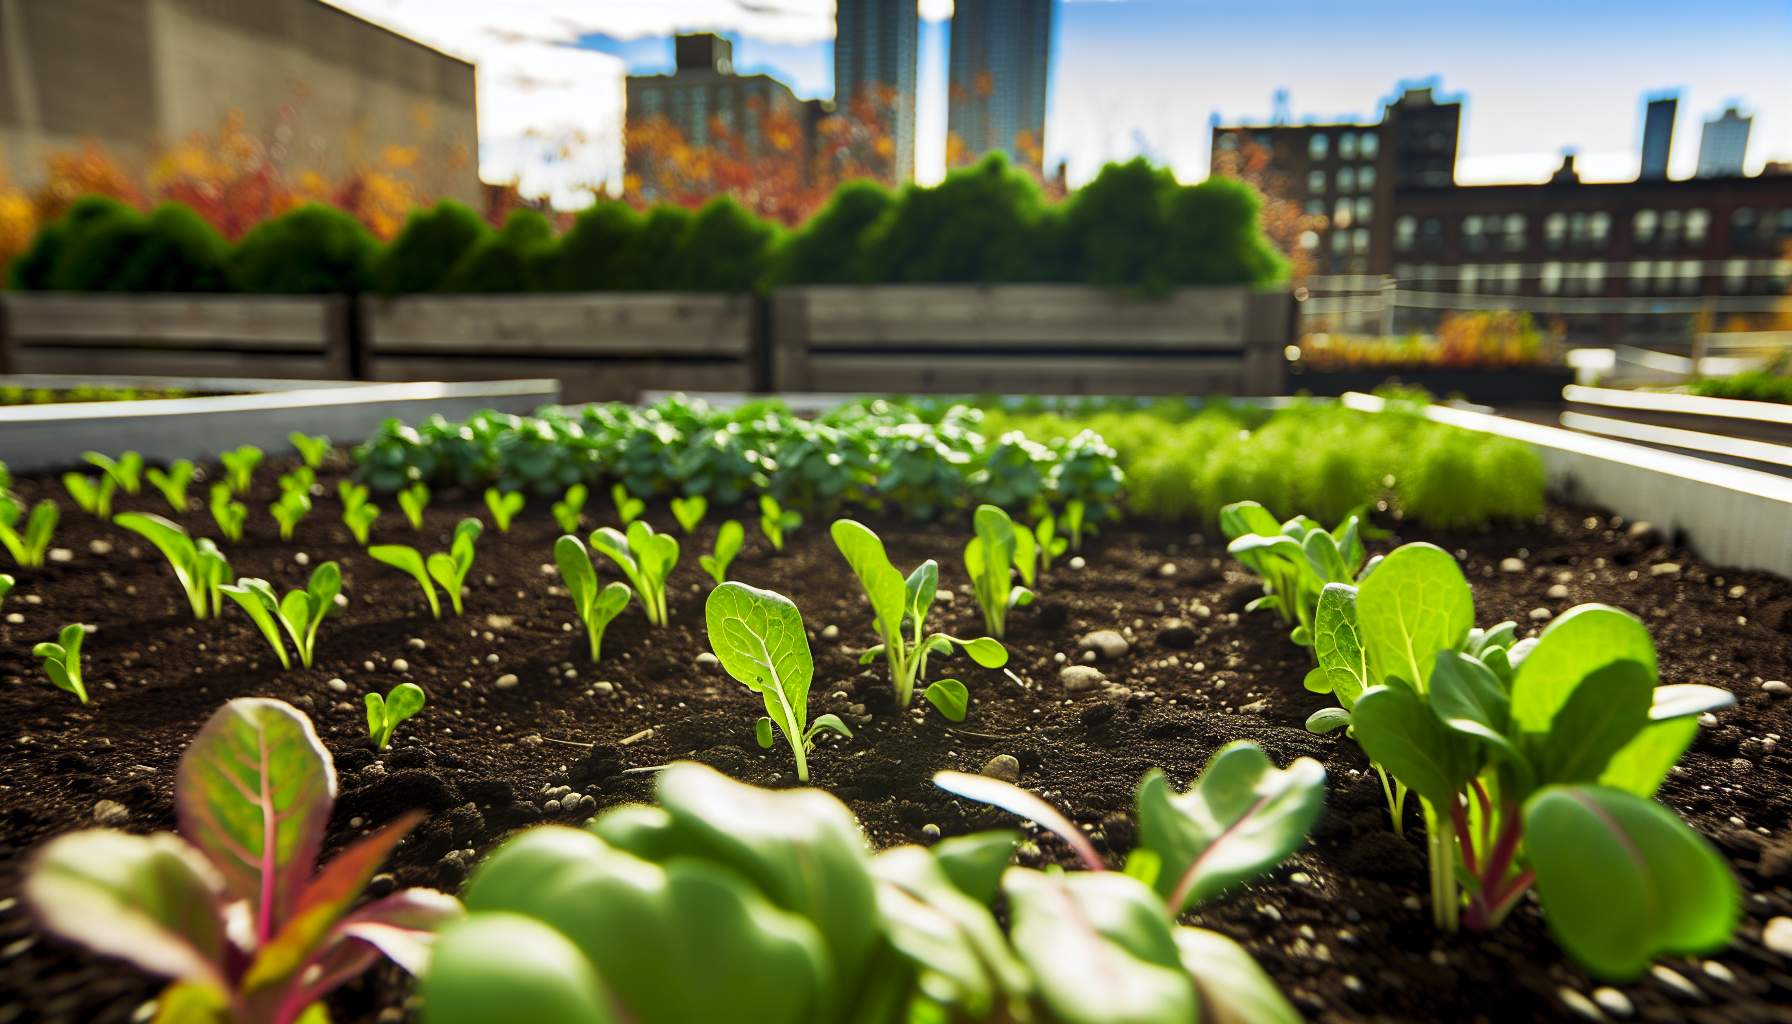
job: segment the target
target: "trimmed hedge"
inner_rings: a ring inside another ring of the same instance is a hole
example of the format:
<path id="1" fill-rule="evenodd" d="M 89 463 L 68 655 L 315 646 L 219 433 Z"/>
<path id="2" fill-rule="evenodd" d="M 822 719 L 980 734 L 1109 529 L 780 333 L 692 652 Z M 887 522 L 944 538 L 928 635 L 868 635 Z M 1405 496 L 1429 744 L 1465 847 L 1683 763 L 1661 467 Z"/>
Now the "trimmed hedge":
<path id="1" fill-rule="evenodd" d="M 616 201 L 602 201 L 580 214 L 559 238 L 539 211 L 520 210 L 497 232 L 466 207 L 448 201 L 414 212 L 392 243 L 383 246 L 347 213 L 326 206 L 308 205 L 262 223 L 231 248 L 187 209 L 167 205 L 146 216 L 110 199 L 86 198 L 44 229 L 11 269 L 12 286 L 26 290 L 378 293 L 659 290 L 742 291 L 797 284 L 1084 282 L 1156 293 L 1181 285 L 1270 284 L 1287 278 L 1288 265 L 1260 230 L 1258 197 L 1247 185 L 1222 178 L 1187 187 L 1141 158 L 1108 167 L 1064 203 L 1049 202 L 1035 180 L 996 154 L 934 186 L 893 190 L 868 182 L 846 183 L 812 219 L 792 232 L 759 218 L 729 197 L 715 198 L 696 211 L 661 205 L 642 214 Z"/>

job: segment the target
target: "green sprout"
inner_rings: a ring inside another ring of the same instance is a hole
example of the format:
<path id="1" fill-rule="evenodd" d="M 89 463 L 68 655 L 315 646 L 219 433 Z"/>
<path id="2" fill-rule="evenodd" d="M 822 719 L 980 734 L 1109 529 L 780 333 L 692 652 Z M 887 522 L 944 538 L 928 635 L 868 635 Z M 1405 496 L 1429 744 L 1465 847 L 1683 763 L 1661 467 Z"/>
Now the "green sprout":
<path id="1" fill-rule="evenodd" d="M 630 523 L 626 535 L 610 527 L 602 527 L 589 536 L 591 546 L 609 557 L 622 571 L 634 589 L 650 624 L 664 627 L 668 620 L 666 580 L 679 559 L 679 543 L 672 535 L 657 533 L 645 520 L 637 519 Z"/>
<path id="2" fill-rule="evenodd" d="M 144 461 L 142 455 L 135 451 L 126 451 L 115 460 L 99 452 L 90 451 L 83 453 L 83 460 L 100 469 L 116 486 L 128 494 L 137 494 L 140 490 Z"/>
<path id="3" fill-rule="evenodd" d="M 760 528 L 776 552 L 782 552 L 787 534 L 799 527 L 803 521 L 801 513 L 795 510 L 785 510 L 775 498 L 769 495 L 762 495 L 759 502 L 761 511 Z"/>
<path id="4" fill-rule="evenodd" d="M 576 533 L 581 526 L 582 512 L 588 497 L 588 489 L 584 483 L 573 483 L 566 491 L 562 500 L 555 502 L 551 507 L 552 516 L 564 533 Z"/>
<path id="5" fill-rule="evenodd" d="M 221 534 L 232 543 L 241 542 L 248 515 L 247 505 L 233 498 L 231 486 L 223 481 L 212 485 L 209 494 L 209 511 Z"/>
<path id="6" fill-rule="evenodd" d="M 1015 558 L 1016 529 L 1009 515 L 997 506 L 984 504 L 975 509 L 974 522 L 976 534 L 968 543 L 964 552 L 964 564 L 972 580 L 974 592 L 989 633 L 997 639 L 1003 638 L 1008 614 L 1013 608 L 1031 603 L 1034 594 L 1026 588 L 1013 586 L 1011 573 Z"/>
<path id="7" fill-rule="evenodd" d="M 279 535 L 284 540 L 291 540 L 297 525 L 311 512 L 312 504 L 310 496 L 305 492 L 297 489 L 283 491 L 279 498 L 269 506 L 269 512 L 279 525 Z"/>
<path id="8" fill-rule="evenodd" d="M 687 497 L 673 498 L 670 504 L 674 517 L 686 534 L 694 533 L 705 517 L 708 510 L 708 500 L 700 494 Z"/>
<path id="9" fill-rule="evenodd" d="M 141 513 L 122 513 L 115 519 L 116 525 L 143 537 L 156 547 L 166 559 L 186 595 L 195 619 L 204 619 L 219 614 L 223 605 L 220 590 L 231 577 L 231 568 L 227 560 L 212 541 L 205 538 L 193 539 L 182 526 L 158 515 Z"/>
<path id="10" fill-rule="evenodd" d="M 189 459 L 179 459 L 169 464 L 166 470 L 156 467 L 150 467 L 145 472 L 146 480 L 160 492 L 172 510 L 177 514 L 186 513 L 189 487 L 197 472 L 195 464 Z"/>
<path id="11" fill-rule="evenodd" d="M 612 486 L 611 493 L 612 501 L 621 526 L 626 528 L 645 511 L 645 502 L 641 499 L 630 496 L 625 486 L 619 482 Z"/>
<path id="12" fill-rule="evenodd" d="M 590 556 L 584 544 L 571 534 L 558 538 L 554 549 L 555 559 L 579 617 L 586 627 L 591 662 L 600 661 L 602 640 L 608 625 L 627 605 L 631 595 L 630 586 L 619 581 L 612 581 L 600 589 Z"/>
<path id="13" fill-rule="evenodd" d="M 341 586 L 341 571 L 335 562 L 324 562 L 314 569 L 305 589 L 288 592 L 284 598 L 278 598 L 270 583 L 260 578 L 241 578 L 233 585 L 226 585 L 220 590 L 245 610 L 277 655 L 284 669 L 291 666 L 279 632 L 283 628 L 298 653 L 302 667 L 312 667 L 318 629 L 322 621 L 332 610 Z"/>
<path id="14" fill-rule="evenodd" d="M 315 471 L 321 467 L 324 460 L 331 450 L 331 440 L 326 436 L 308 436 L 299 431 L 288 434 L 288 440 L 299 453 L 305 466 Z"/>
<path id="15" fill-rule="evenodd" d="M 83 705 L 89 700 L 83 679 L 81 661 L 81 651 L 87 628 L 79 624 L 69 624 L 60 629 L 58 642 L 45 642 L 35 645 L 32 651 L 33 656 L 42 659 L 43 670 L 54 686 L 76 696 Z"/>
<path id="16" fill-rule="evenodd" d="M 252 485 L 254 473 L 264 458 L 262 450 L 252 445 L 243 445 L 233 450 L 220 453 L 219 460 L 225 471 L 226 477 L 225 481 L 231 493 L 235 495 L 245 495 Z"/>
<path id="17" fill-rule="evenodd" d="M 61 478 L 67 492 L 79 508 L 93 516 L 103 519 L 111 519 L 112 500 L 117 486 L 116 479 L 111 476 L 88 477 L 77 472 L 67 472 Z"/>
<path id="18" fill-rule="evenodd" d="M 808 723 L 808 695 L 813 676 L 813 662 L 801 614 L 788 597 L 735 582 L 726 582 L 713 589 L 706 602 L 706 626 L 712 650 L 729 675 L 762 696 L 767 714 L 755 723 L 757 744 L 768 750 L 775 743 L 774 728 L 783 735 L 794 753 L 798 781 L 809 780 L 808 757 L 820 732 L 830 730 L 850 739 L 852 731 L 834 714 L 823 715 Z"/>
<path id="19" fill-rule="evenodd" d="M 448 592 L 453 609 L 457 615 L 462 613 L 462 588 L 473 563 L 475 542 L 484 526 L 478 519 L 463 518 L 455 529 L 449 552 L 431 554 L 427 559 L 415 548 L 403 545 L 375 545 L 366 549 L 370 557 L 407 573 L 419 584 L 427 599 L 434 618 L 441 618 L 441 610 L 434 583 L 440 583 Z"/>
<path id="20" fill-rule="evenodd" d="M 364 485 L 345 480 L 339 484 L 339 493 L 343 508 L 341 520 L 359 545 L 364 547 L 368 544 L 371 528 L 380 515 L 380 510 L 369 501 L 369 489 Z"/>
<path id="21" fill-rule="evenodd" d="M 391 689 L 383 698 L 376 692 L 366 693 L 364 702 L 366 709 L 369 734 L 379 751 L 383 752 L 388 748 L 397 726 L 423 709 L 426 701 L 425 691 L 415 683 L 401 682 Z"/>
<path id="22" fill-rule="evenodd" d="M 398 492 L 397 499 L 401 509 L 415 531 L 420 532 L 424 529 L 424 513 L 430 502 L 431 492 L 427 485 L 420 481 Z"/>
<path id="23" fill-rule="evenodd" d="M 699 556 L 699 565 L 718 585 L 726 581 L 730 564 L 741 548 L 744 540 L 744 529 L 739 521 L 731 519 L 723 522 L 717 532 L 713 554 L 704 554 Z"/>
<path id="24" fill-rule="evenodd" d="M 499 532 L 508 534 L 513 517 L 522 510 L 525 504 L 525 496 L 519 491 L 501 491 L 495 487 L 487 489 L 484 493 L 484 502 Z"/>
<path id="25" fill-rule="evenodd" d="M 59 516 L 59 509 L 54 501 L 47 499 L 40 500 L 32 507 L 21 531 L 18 527 L 24 506 L 9 495 L 0 494 L 0 546 L 4 546 L 10 556 L 19 567 L 33 568 L 42 566 Z"/>

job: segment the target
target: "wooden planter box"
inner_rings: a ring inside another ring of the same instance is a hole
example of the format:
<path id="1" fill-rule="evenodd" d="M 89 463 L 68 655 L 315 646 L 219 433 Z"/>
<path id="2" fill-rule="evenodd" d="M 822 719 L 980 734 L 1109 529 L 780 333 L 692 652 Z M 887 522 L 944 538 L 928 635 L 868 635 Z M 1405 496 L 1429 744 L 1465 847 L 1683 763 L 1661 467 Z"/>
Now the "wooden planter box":
<path id="1" fill-rule="evenodd" d="M 564 294 L 366 297 L 360 302 L 363 375 L 372 380 L 481 380 L 544 376 L 560 381 L 564 401 L 633 400 L 644 390 L 762 390 L 766 385 L 756 342 L 760 305 L 753 296 L 689 293 Z"/>
<path id="2" fill-rule="evenodd" d="M 1452 367 L 1381 367 L 1357 369 L 1308 369 L 1292 366 L 1286 380 L 1290 392 L 1305 392 L 1318 396 L 1335 397 L 1351 392 L 1367 392 L 1391 382 L 1424 388 L 1439 399 L 1458 396 L 1474 403 L 1493 406 L 1538 405 L 1561 406 L 1563 388 L 1575 383 L 1572 367 L 1544 366 L 1476 369 Z"/>
<path id="3" fill-rule="evenodd" d="M 1292 337 L 1294 303 L 1287 293 L 1236 288 L 1182 289 L 1162 298 L 1144 298 L 1105 288 L 1062 285 L 809 286 L 779 290 L 772 298 L 773 381 L 776 390 L 877 393 L 993 393 L 1151 395 L 1269 395 L 1282 391 L 1284 349 Z"/>
<path id="4" fill-rule="evenodd" d="M 351 375 L 350 300 L 337 296 L 128 295 L 13 292 L 0 295 L 0 371 L 18 373 L 103 373 L 166 376 L 300 379 L 345 379 Z"/>

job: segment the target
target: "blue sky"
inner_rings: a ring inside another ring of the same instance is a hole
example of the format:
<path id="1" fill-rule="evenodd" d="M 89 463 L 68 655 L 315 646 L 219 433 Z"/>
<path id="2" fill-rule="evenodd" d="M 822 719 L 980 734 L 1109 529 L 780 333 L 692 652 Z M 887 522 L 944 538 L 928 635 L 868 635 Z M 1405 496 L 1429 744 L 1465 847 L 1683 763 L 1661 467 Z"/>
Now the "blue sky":
<path id="1" fill-rule="evenodd" d="M 1612 180 L 1635 177 L 1644 94 L 1672 88 L 1681 94 L 1672 167 L 1676 176 L 1692 173 L 1701 122 L 1735 100 L 1755 115 L 1748 167 L 1792 156 L 1792 0 L 1360 0 L 1350 5 L 1327 0 L 1059 0 L 1047 157 L 1068 159 L 1073 183 L 1085 179 L 1104 162 L 1145 152 L 1189 180 L 1206 174 L 1210 118 L 1266 119 L 1276 90 L 1286 88 L 1296 118 L 1374 117 L 1399 82 L 1432 78 L 1466 101 L 1459 178 L 1469 181 L 1542 180 L 1570 146 L 1578 150 L 1584 176 Z M 481 169 L 494 181 L 516 175 L 550 189 L 577 175 L 586 181 L 619 172 L 622 76 L 629 71 L 670 68 L 672 32 L 721 31 L 735 38 L 738 67 L 778 75 L 804 96 L 830 95 L 833 0 L 328 0 L 480 64 Z M 917 168 L 926 179 L 943 168 L 946 23 L 952 0 L 918 0 L 923 17 Z M 544 170 L 541 139 L 577 135 L 587 151 Z"/>

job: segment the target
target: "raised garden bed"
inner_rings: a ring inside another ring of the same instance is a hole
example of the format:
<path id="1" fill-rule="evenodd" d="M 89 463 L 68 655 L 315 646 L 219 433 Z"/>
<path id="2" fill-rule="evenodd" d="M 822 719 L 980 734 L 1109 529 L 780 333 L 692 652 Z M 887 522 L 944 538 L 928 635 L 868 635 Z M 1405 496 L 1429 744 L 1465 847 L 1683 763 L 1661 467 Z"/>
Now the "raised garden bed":
<path id="1" fill-rule="evenodd" d="M 1561 406 L 1563 388 L 1576 382 L 1573 368 L 1565 366 L 1466 368 L 1423 366 L 1393 366 L 1353 369 L 1329 369 L 1295 366 L 1289 371 L 1287 386 L 1290 391 L 1332 397 L 1352 392 L 1369 392 L 1389 383 L 1421 388 L 1440 398 L 1460 397 L 1474 403 L 1496 406 L 1536 405 Z"/>
<path id="2" fill-rule="evenodd" d="M 1792 970 L 1760 941 L 1767 920 L 1792 913 L 1788 735 L 1792 704 L 1760 684 L 1792 677 L 1792 584 L 1776 576 L 1706 566 L 1653 531 L 1590 509 L 1552 506 L 1534 525 L 1447 536 L 1384 520 L 1397 533 L 1371 547 L 1431 538 L 1462 558 L 1482 622 L 1517 619 L 1524 634 L 1577 602 L 1606 601 L 1642 615 L 1657 643 L 1664 681 L 1706 682 L 1737 694 L 1663 787 L 1662 799 L 1717 844 L 1743 884 L 1745 920 L 1728 949 L 1707 959 L 1669 958 L 1636 983 L 1602 987 L 1564 959 L 1529 900 L 1494 934 L 1441 936 L 1431 928 L 1420 830 L 1390 833 L 1377 779 L 1344 734 L 1310 735 L 1302 722 L 1327 701 L 1301 686 L 1311 661 L 1268 617 L 1243 612 L 1260 590 L 1211 531 L 1135 522 L 1109 527 L 1089 544 L 1082 567 L 1060 561 L 1040 585 L 1041 601 L 1012 616 L 1008 672 L 964 667 L 973 701 L 967 720 L 954 726 L 921 701 L 908 713 L 892 708 L 884 668 L 858 665 L 869 618 L 861 590 L 818 522 L 796 531 L 780 556 L 752 529 L 730 576 L 788 594 L 804 612 L 817 664 L 812 707 L 850 720 L 855 738 L 819 745 L 812 781 L 848 802 L 878 847 L 1011 824 L 1010 816 L 945 796 L 928 781 L 942 767 L 976 771 L 1000 753 L 1018 759 L 1022 784 L 1062 806 L 1109 858 L 1130 847 L 1132 786 L 1153 765 L 1183 786 L 1224 742 L 1252 738 L 1280 765 L 1304 754 L 1327 766 L 1327 809 L 1307 846 L 1263 879 L 1202 907 L 1190 918 L 1242 941 L 1307 1017 L 1317 1020 L 1581 1020 L 1595 1014 L 1652 1021 L 1773 1021 L 1792 999 Z M 694 758 L 756 785 L 793 785 L 788 750 L 760 751 L 751 734 L 760 699 L 698 659 L 708 581 L 695 564 L 725 512 L 713 509 L 670 579 L 670 628 L 652 632 L 634 607 L 610 625 L 603 662 L 593 667 L 549 556 L 558 530 L 535 497 L 507 535 L 486 529 L 462 617 L 431 618 L 414 583 L 363 553 L 338 520 L 339 455 L 326 465 L 316 511 L 284 542 L 265 514 L 281 464 L 260 470 L 246 538 L 228 548 L 235 571 L 294 588 L 324 559 L 342 564 L 348 607 L 321 632 L 315 666 L 282 673 L 244 616 L 194 624 L 164 562 L 139 538 L 68 507 L 55 542 L 71 556 L 22 576 L 0 622 L 0 707 L 13 727 L 13 754 L 0 769 L 0 819 L 5 821 L 0 1019 L 130 1021 L 159 983 L 41 936 L 14 902 L 23 853 L 55 834 L 103 820 L 136 831 L 171 828 L 174 763 L 197 729 L 226 698 L 280 696 L 312 716 L 341 773 L 342 792 L 327 834 L 328 851 L 413 807 L 431 819 L 395 852 L 374 892 L 414 883 L 455 890 L 472 862 L 517 826 L 584 819 L 590 807 L 549 813 L 543 787 L 568 786 L 601 807 L 651 798 L 650 766 Z M 953 600 L 935 605 L 933 625 L 963 636 L 980 632 L 960 559 L 967 528 L 873 520 L 899 566 L 936 557 Z M 43 684 L 29 647 L 74 620 L 97 627 L 86 647 L 93 704 L 80 708 Z M 425 686 L 430 703 L 377 759 L 367 739 L 360 694 L 408 679 Z M 411 982 L 387 964 L 340 991 L 330 1003 L 336 1021 L 382 1021 L 403 1013 Z M 439 492 L 419 538 L 389 508 L 375 539 L 441 549 L 458 518 L 485 514 L 476 493 Z M 1091 630 L 1123 631 L 1127 651 L 1093 664 L 1122 689 L 1066 693 L 1059 676 Z M 23 498 L 64 497 L 55 481 L 27 475 L 13 484 Z M 1065 848 L 1042 836 L 1020 861 L 1071 863 Z M 149 491 L 118 499 L 118 510 L 166 511 Z M 196 535 L 216 533 L 204 510 L 180 518 Z M 678 530 L 658 502 L 646 514 L 659 530 Z M 594 500 L 586 528 L 615 518 Z"/>

